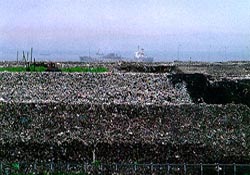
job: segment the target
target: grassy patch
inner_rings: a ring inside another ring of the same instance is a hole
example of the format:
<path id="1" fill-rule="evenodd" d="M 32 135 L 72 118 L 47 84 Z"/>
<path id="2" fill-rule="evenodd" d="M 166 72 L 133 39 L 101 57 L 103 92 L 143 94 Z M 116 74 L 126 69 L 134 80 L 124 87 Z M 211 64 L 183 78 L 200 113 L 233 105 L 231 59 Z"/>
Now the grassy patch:
<path id="1" fill-rule="evenodd" d="M 47 68 L 43 66 L 37 66 L 31 65 L 33 66 L 30 66 L 28 70 L 25 71 L 34 72 L 42 72 L 46 71 Z"/>
<path id="2" fill-rule="evenodd" d="M 45 72 L 47 68 L 42 66 L 35 66 L 33 65 L 28 68 L 22 67 L 0 67 L 0 72 L 6 71 L 9 72 Z M 108 72 L 108 69 L 104 67 L 94 67 L 90 68 L 86 67 L 72 67 L 68 68 L 62 68 L 61 71 L 64 72 L 84 72 L 99 73 Z"/>
<path id="3" fill-rule="evenodd" d="M 23 67 L 0 67 L 0 72 L 6 71 L 11 72 L 24 72 L 27 70 Z"/>
<path id="4" fill-rule="evenodd" d="M 61 68 L 62 72 L 84 72 L 99 73 L 108 72 L 108 69 L 104 67 L 95 67 L 91 68 L 85 67 L 71 67 L 69 68 L 62 68 L 62 70 Z"/>
<path id="5" fill-rule="evenodd" d="M 42 66 L 38 66 L 34 67 L 35 66 L 30 66 L 29 69 L 27 69 L 24 67 L 0 67 L 0 72 L 6 71 L 9 72 L 43 72 L 47 69 L 46 68 Z"/>

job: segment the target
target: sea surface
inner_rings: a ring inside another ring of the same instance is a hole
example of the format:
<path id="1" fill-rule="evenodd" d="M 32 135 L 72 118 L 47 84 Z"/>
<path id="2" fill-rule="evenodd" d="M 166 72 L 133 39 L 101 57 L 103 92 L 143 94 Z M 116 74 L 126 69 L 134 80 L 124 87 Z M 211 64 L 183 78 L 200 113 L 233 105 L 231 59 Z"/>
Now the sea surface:
<path id="1" fill-rule="evenodd" d="M 154 61 L 158 62 L 181 61 L 202 61 L 209 62 L 232 61 L 250 61 L 250 53 L 237 51 L 231 52 L 230 51 L 226 52 L 220 51 L 216 52 L 198 51 L 184 51 L 180 52 L 166 51 L 149 51 L 145 54 L 150 57 L 154 57 Z M 80 51 L 76 52 L 72 51 L 48 51 L 45 50 L 41 51 L 33 51 L 33 57 L 35 57 L 37 61 L 80 61 L 79 56 L 95 56 L 96 52 L 87 53 L 89 52 Z M 17 60 L 17 51 L 12 50 L 8 51 L 0 51 L 0 61 L 13 61 Z M 114 51 L 114 52 L 129 60 L 132 60 L 134 56 L 134 51 Z M 19 51 L 18 56 L 20 61 L 22 58 L 22 51 Z M 104 52 L 105 55 L 111 52 Z M 25 54 L 29 51 L 25 51 Z"/>

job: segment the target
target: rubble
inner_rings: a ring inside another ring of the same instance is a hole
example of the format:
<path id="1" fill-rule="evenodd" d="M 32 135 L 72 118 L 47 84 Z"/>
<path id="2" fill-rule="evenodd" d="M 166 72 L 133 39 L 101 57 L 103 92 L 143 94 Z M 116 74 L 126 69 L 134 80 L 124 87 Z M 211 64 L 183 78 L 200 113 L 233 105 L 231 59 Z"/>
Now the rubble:
<path id="1" fill-rule="evenodd" d="M 157 104 L 166 103 L 192 103 L 188 93 L 186 92 L 185 87 L 181 85 L 176 89 L 170 81 L 167 74 L 146 74 L 124 73 L 114 73 L 111 75 L 107 73 L 102 74 L 82 73 L 9 73 L 5 72 L 0 74 L 1 77 L 0 82 L 0 98 L 10 102 L 35 102 L 39 103 L 43 102 L 86 103 L 107 103 L 114 102 L 119 104 L 122 103 L 138 103 L 142 104 L 151 103 Z"/>
<path id="2" fill-rule="evenodd" d="M 136 161 L 141 163 L 184 162 L 193 163 L 202 162 L 206 163 L 217 162 L 238 162 L 249 161 L 249 123 L 250 109 L 244 105 L 212 105 L 198 104 L 164 105 L 114 104 L 97 104 L 37 103 L 7 103 L 1 102 L 1 127 L 0 131 L 1 159 L 10 161 L 18 159 L 28 161 L 35 161 L 35 159 L 46 161 L 50 159 L 54 161 L 61 161 L 92 162 L 92 150 L 96 148 L 96 158 L 104 163 L 123 163 Z M 24 123 L 21 117 L 26 116 L 31 120 Z"/>
<path id="3" fill-rule="evenodd" d="M 146 69 L 147 73 L 126 72 L 128 69 L 118 69 L 124 64 L 117 63 L 107 65 L 111 71 L 107 73 L 18 73 L 0 72 L 0 161 L 53 162 L 92 162 L 94 158 L 103 163 L 198 163 L 245 163 L 250 161 L 249 138 L 250 129 L 249 80 L 241 76 L 237 78 L 214 76 L 206 73 L 213 69 L 206 64 L 201 66 L 193 65 L 194 68 L 206 67 L 205 74 L 187 72 L 183 64 L 178 63 L 168 66 L 150 67 L 150 65 L 140 65 L 142 72 Z M 245 67 L 247 72 L 247 65 L 243 64 Z M 139 63 L 134 63 L 137 67 Z M 73 66 L 67 64 L 63 66 Z M 153 71 L 159 73 L 149 73 Z"/>

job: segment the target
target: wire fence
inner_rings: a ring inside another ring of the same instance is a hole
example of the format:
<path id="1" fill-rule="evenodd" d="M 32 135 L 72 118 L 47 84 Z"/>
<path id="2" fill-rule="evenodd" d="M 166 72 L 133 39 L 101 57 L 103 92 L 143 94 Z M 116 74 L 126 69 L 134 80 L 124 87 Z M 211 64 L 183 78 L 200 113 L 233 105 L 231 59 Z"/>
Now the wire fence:
<path id="1" fill-rule="evenodd" d="M 58 175 L 61 174 L 80 174 L 84 175 L 91 174 L 112 174 L 116 175 L 131 174 L 129 175 L 138 174 L 166 175 L 250 175 L 250 164 L 113 164 L 91 163 L 92 164 L 85 163 L 81 164 L 69 163 L 17 163 L 8 163 L 0 162 L 0 174 L 7 175 L 37 174 L 54 174 Z"/>

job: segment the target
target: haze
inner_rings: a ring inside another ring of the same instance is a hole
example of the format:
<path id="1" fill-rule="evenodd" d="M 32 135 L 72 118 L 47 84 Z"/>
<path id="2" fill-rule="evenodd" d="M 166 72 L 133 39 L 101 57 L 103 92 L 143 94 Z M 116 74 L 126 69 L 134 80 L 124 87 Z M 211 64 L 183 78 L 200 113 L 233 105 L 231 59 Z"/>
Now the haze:
<path id="1" fill-rule="evenodd" d="M 105 52 L 133 53 L 139 45 L 145 48 L 147 53 L 162 53 L 161 59 L 167 58 L 168 53 L 176 53 L 178 49 L 184 53 L 192 52 L 197 55 L 202 52 L 208 52 L 215 53 L 222 52 L 234 53 L 234 57 L 248 59 L 250 44 L 250 1 L 246 0 L 212 0 L 208 1 L 192 0 L 137 0 L 135 1 L 129 0 L 27 0 L 2 0 L 0 3 L 0 60 L 4 60 L 7 54 L 15 56 L 17 50 L 27 50 L 32 46 L 37 52 L 42 52 L 73 53 L 78 56 L 89 51 L 87 50 L 95 51 L 99 48 Z"/>

